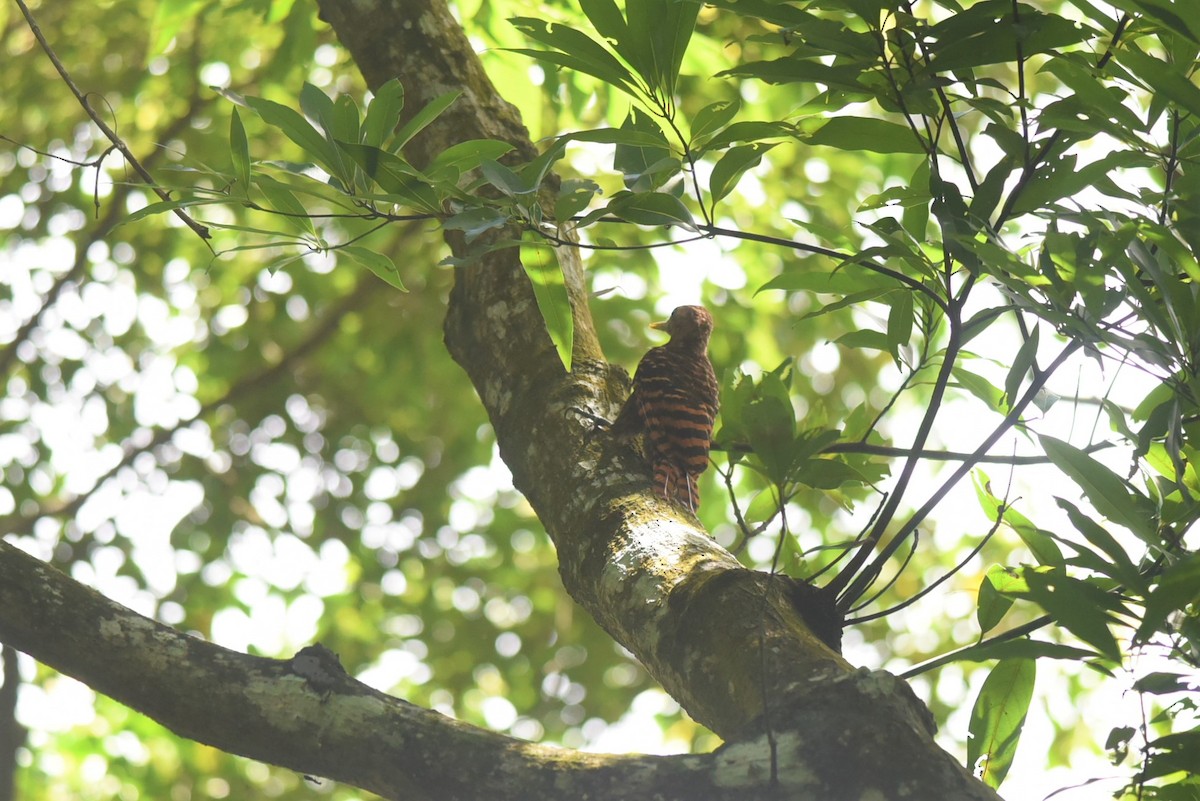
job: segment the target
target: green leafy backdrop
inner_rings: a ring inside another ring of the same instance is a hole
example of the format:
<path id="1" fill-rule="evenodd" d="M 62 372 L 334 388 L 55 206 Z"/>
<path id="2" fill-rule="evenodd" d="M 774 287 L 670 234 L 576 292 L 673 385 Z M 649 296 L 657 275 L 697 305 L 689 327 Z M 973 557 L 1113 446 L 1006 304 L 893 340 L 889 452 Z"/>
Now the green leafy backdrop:
<path id="1" fill-rule="evenodd" d="M 724 386 L 715 467 L 704 476 L 701 521 L 749 564 L 827 582 L 859 552 L 872 558 L 836 581 L 858 621 L 845 635 L 851 661 L 898 670 L 996 638 L 915 680 L 942 725 L 942 741 L 999 784 L 1032 718 L 1047 751 L 1016 762 L 1032 774 L 1108 750 L 1131 797 L 1185 798 L 1195 791 L 1195 704 L 1183 691 L 1196 677 L 1195 441 L 1200 221 L 1195 174 L 1200 28 L 1181 2 L 903 3 L 863 0 L 530 4 L 486 1 L 458 5 L 490 74 L 542 144 L 542 156 L 522 163 L 503 143 L 479 140 L 447 151 L 418 171 L 400 148 L 456 99 L 450 92 L 395 132 L 405 92 L 393 82 L 371 96 L 311 4 L 297 2 L 44 4 L 32 13 L 99 118 L 114 129 L 170 198 L 151 193 L 88 121 L 14 5 L 4 7 L 0 163 L 0 373 L 6 385 L 0 419 L 1 511 L 5 536 L 119 600 L 202 636 L 277 657 L 318 639 L 338 653 L 349 671 L 409 700 L 531 739 L 586 746 L 627 715 L 656 717 L 666 749 L 715 746 L 562 591 L 551 544 L 505 472 L 474 389 L 442 349 L 441 323 L 452 278 L 439 227 L 487 247 L 510 225 L 549 329 L 568 368 L 572 329 L 554 249 L 577 226 L 607 357 L 631 368 L 653 340 L 644 328 L 677 301 L 704 301 L 718 320 L 711 352 Z M 109 700 L 70 690 L 48 669 L 21 662 L 29 694 L 17 787 L 25 798 L 312 796 L 302 778 L 180 740 Z M 1086 709 L 1091 691 L 1131 687 L 1146 713 L 1088 733 L 1055 693 Z M 554 210 L 538 194 L 552 171 L 562 180 Z M 966 457 L 995 431 L 992 460 Z M 204 242 L 173 211 L 203 222 L 212 238 Z M 43 721 L 36 711 L 58 703 L 73 713 Z M 873 618 L 931 588 L 928 599 Z"/>

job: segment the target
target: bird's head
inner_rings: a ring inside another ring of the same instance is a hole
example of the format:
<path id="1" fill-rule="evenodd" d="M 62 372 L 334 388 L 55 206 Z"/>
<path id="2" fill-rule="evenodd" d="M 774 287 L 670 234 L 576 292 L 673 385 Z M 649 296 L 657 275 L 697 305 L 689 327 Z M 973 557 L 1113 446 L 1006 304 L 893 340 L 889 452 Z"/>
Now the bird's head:
<path id="1" fill-rule="evenodd" d="M 666 322 L 651 323 L 652 328 L 665 331 L 671 335 L 671 343 L 693 346 L 706 347 L 713 328 L 713 319 L 710 313 L 701 306 L 690 305 L 677 307 Z"/>

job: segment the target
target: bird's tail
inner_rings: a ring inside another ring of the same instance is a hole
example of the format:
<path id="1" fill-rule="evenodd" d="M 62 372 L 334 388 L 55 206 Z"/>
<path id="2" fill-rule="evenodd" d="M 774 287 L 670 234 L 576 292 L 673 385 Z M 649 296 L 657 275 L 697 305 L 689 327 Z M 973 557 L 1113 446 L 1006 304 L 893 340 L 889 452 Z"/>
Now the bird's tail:
<path id="1" fill-rule="evenodd" d="M 698 508 L 700 499 L 696 477 L 691 475 L 684 469 L 675 463 L 667 461 L 662 461 L 655 465 L 654 488 L 656 495 L 665 499 L 671 499 L 682 505 L 694 514 Z"/>

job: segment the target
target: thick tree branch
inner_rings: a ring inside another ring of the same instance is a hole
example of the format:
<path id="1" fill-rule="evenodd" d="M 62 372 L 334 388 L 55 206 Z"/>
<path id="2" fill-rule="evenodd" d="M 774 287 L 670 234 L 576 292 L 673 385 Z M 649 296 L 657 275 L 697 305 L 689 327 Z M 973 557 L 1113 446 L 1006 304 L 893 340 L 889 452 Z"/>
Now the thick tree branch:
<path id="1" fill-rule="evenodd" d="M 179 735 L 233 753 L 362 787 L 388 798 L 408 801 L 470 799 L 530 801 L 570 798 L 640 799 L 775 799 L 779 793 L 762 780 L 770 769 L 770 753 L 762 736 L 704 756 L 646 757 L 588 754 L 532 744 L 476 728 L 371 689 L 345 674 L 330 651 L 309 647 L 287 661 L 235 653 L 144 617 L 76 582 L 5 541 L 0 541 L 0 640 L 155 719 Z M 781 781 L 818 792 L 840 768 L 830 751 L 827 725 L 814 723 L 832 717 L 843 697 L 876 690 L 886 703 L 891 677 L 852 673 L 820 705 L 805 711 L 811 727 L 776 739 L 789 767 Z M 898 753 L 913 757 L 913 739 L 899 743 Z M 890 760 L 884 759 L 877 769 L 885 776 Z M 868 729 L 871 719 L 850 723 Z"/>
<path id="2" fill-rule="evenodd" d="M 237 653 L 176 631 L 114 603 L 5 542 L 0 544 L 0 640 L 154 718 L 180 735 L 234 753 L 315 775 L 346 781 L 390 798 L 429 799 L 478 798 L 482 787 L 495 799 L 580 797 L 580 788 L 628 786 L 632 774 L 650 760 L 575 753 L 531 744 L 475 728 L 376 691 L 346 676 L 329 653 L 307 648 L 292 660 L 274 660 Z M 694 787 L 717 764 L 654 759 L 674 782 Z M 638 794 L 662 793 L 660 788 L 635 779 Z"/>
<path id="3" fill-rule="evenodd" d="M 24 743 L 26 732 L 16 718 L 16 708 L 21 681 L 18 671 L 17 651 L 13 647 L 0 645 L 0 665 L 3 669 L 3 682 L 0 686 L 0 801 L 15 801 L 15 776 L 17 764 L 17 751 Z"/>

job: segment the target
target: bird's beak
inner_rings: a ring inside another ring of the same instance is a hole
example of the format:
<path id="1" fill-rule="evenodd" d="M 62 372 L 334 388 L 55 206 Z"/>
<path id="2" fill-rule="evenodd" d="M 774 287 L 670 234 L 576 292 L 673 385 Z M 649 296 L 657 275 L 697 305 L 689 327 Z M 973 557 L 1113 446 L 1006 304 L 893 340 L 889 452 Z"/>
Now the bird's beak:
<path id="1" fill-rule="evenodd" d="M 664 330 L 664 331 L 668 329 L 669 321 L 662 321 L 660 322 L 654 322 L 650 323 L 649 327 L 656 330 Z"/>

